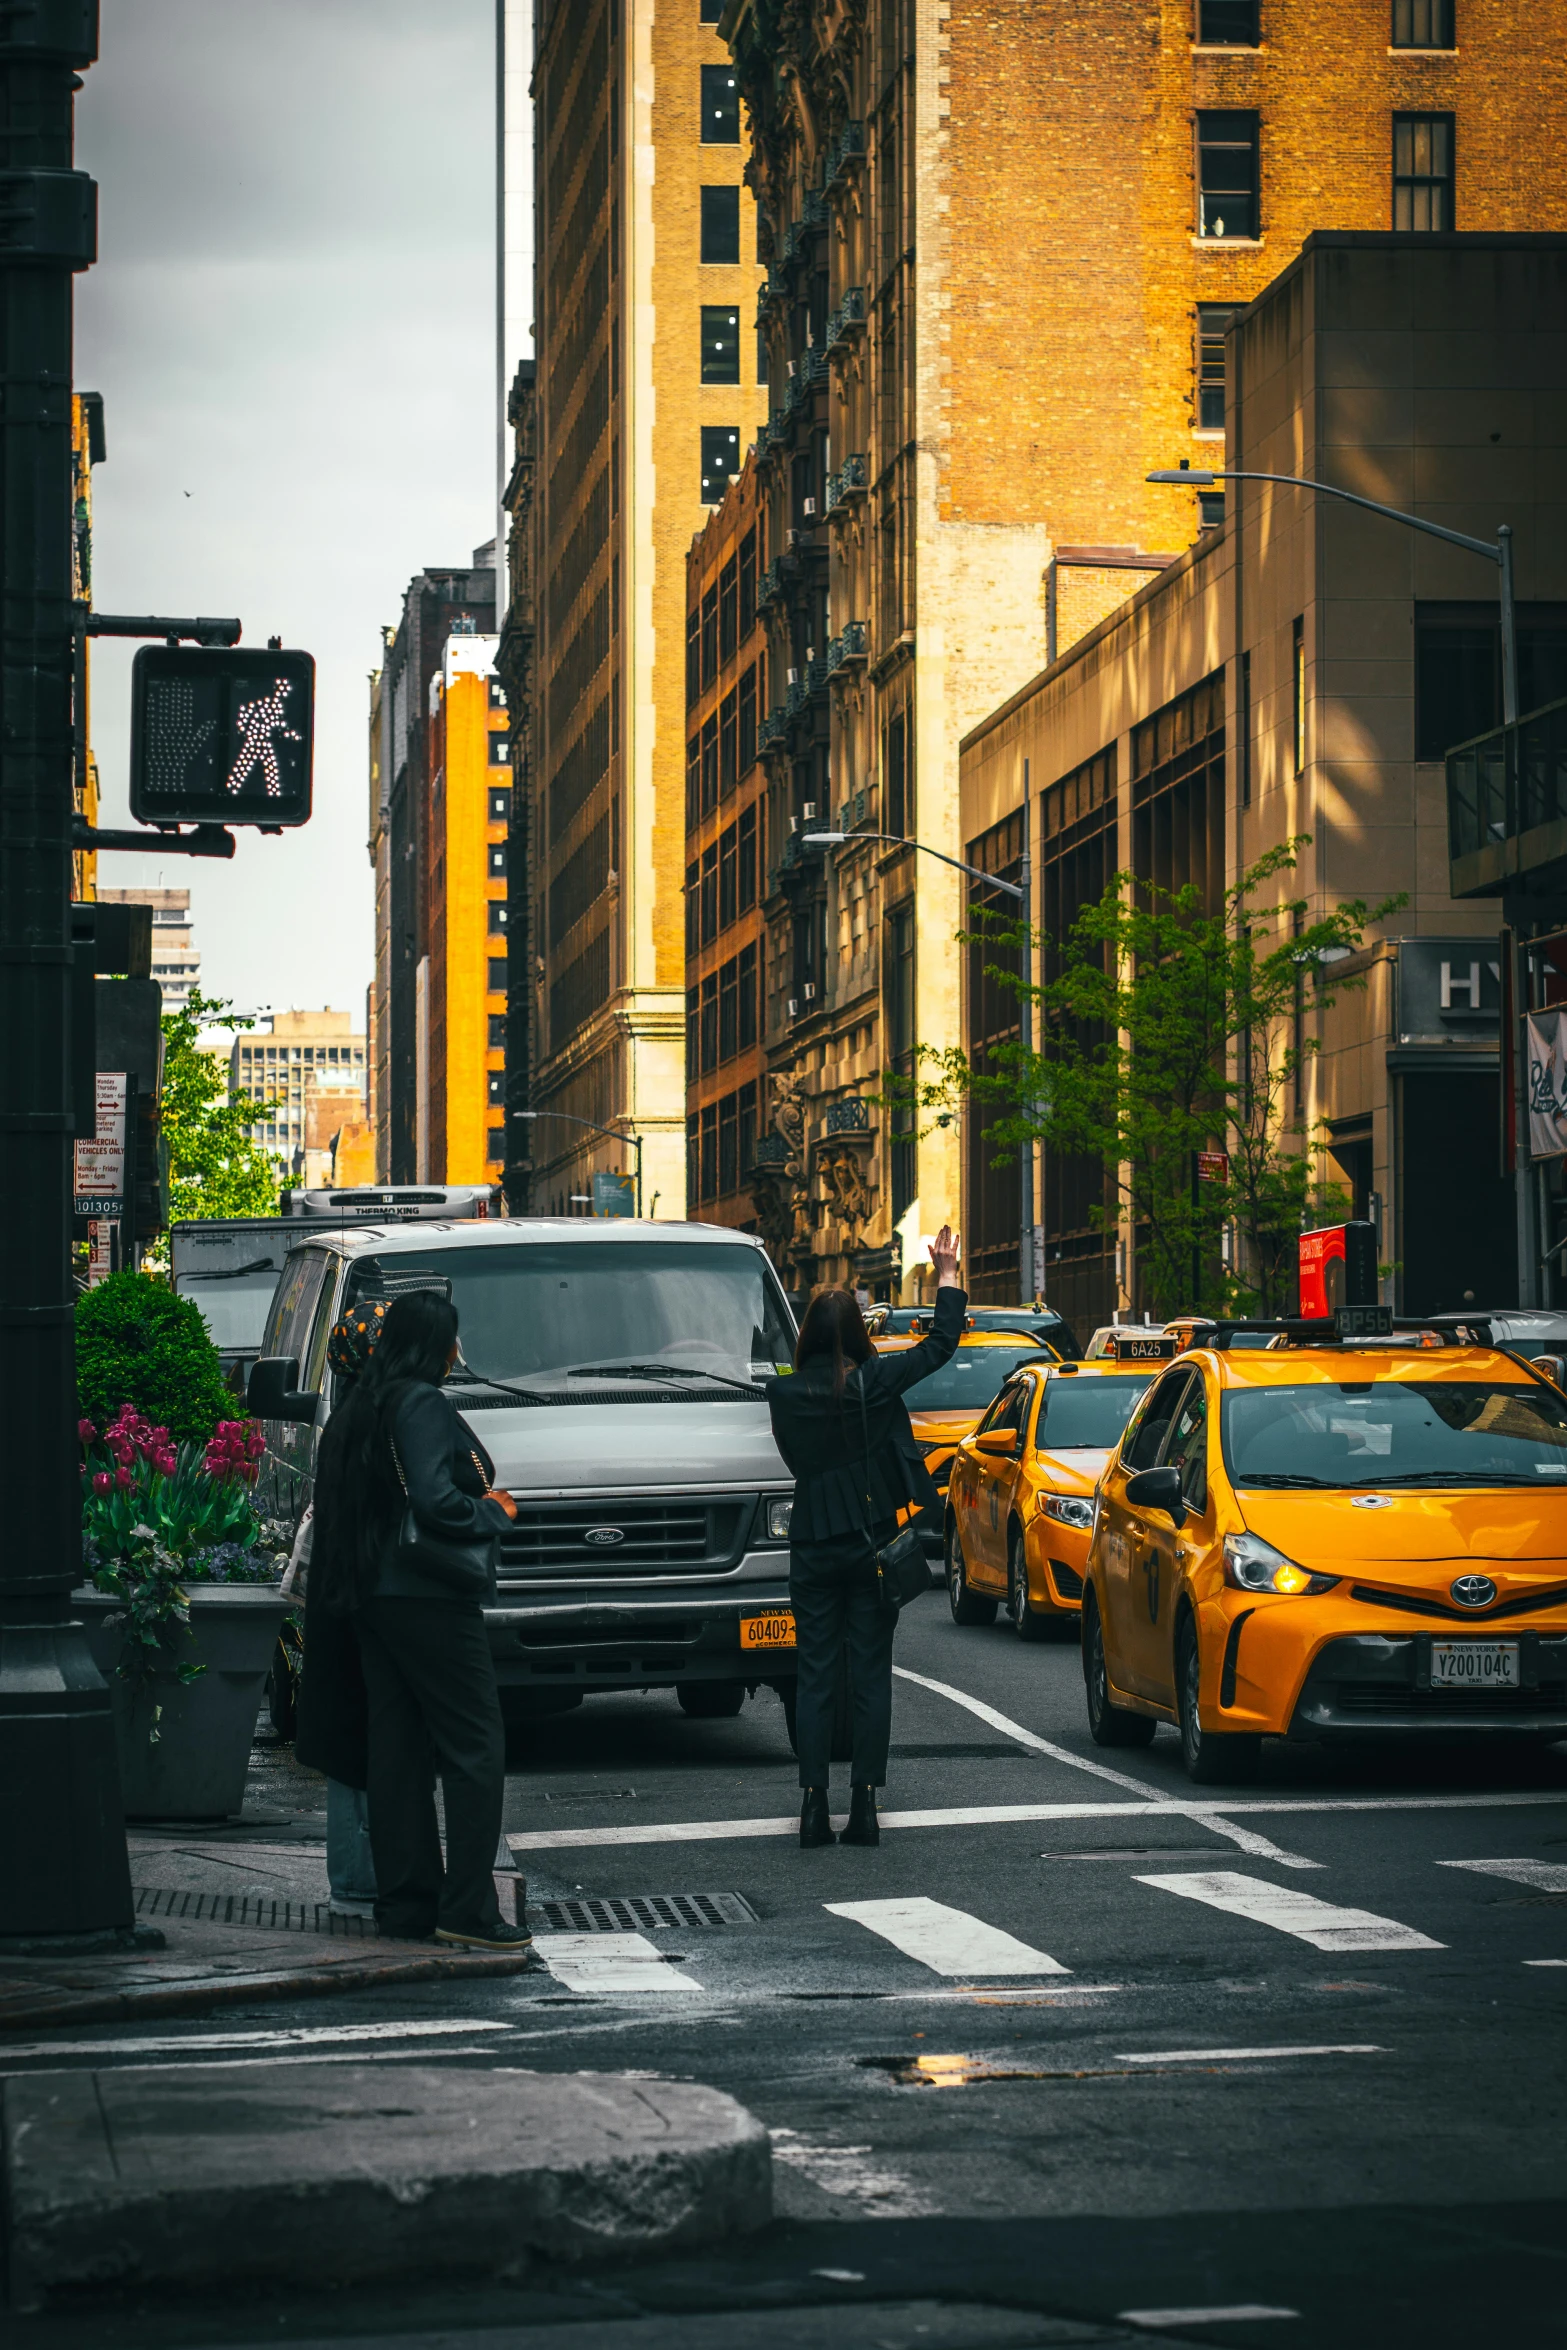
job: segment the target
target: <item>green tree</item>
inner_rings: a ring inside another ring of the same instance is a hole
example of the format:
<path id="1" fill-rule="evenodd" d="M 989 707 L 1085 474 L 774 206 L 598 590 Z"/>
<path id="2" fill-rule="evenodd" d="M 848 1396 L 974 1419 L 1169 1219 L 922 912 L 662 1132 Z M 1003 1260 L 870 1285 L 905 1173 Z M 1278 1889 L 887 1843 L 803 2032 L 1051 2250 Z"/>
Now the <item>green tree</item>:
<path id="1" fill-rule="evenodd" d="M 169 1154 L 170 1220 L 272 1215 L 278 1211 L 280 1189 L 288 1188 L 293 1178 L 282 1178 L 275 1162 L 254 1139 L 253 1128 L 276 1105 L 272 1102 L 230 1102 L 225 1072 L 215 1057 L 201 1049 L 202 1030 L 230 1011 L 226 1001 L 193 993 L 183 1008 L 163 1014 L 164 1064 L 160 1106 L 162 1135 Z M 236 1017 L 223 1023 L 239 1029 L 254 1025 L 250 1020 Z"/>
<path id="2" fill-rule="evenodd" d="M 1367 922 L 1384 920 L 1404 900 L 1349 901 L 1311 922 L 1306 901 L 1279 894 L 1307 835 L 1272 850 L 1240 878 L 1216 913 L 1205 913 L 1195 885 L 1169 891 L 1121 872 L 1060 940 L 1045 941 L 1051 977 L 1027 993 L 1040 1009 L 1041 1047 L 1001 1046 L 980 1072 L 960 1049 L 924 1050 L 911 1088 L 915 1109 L 946 1114 L 964 1097 L 1005 1105 L 987 1133 L 1005 1158 L 1032 1140 L 1054 1153 L 1089 1156 L 1105 1167 L 1105 1201 L 1092 1213 L 1102 1229 L 1130 1216 L 1150 1306 L 1166 1316 L 1184 1311 L 1281 1313 L 1292 1301 L 1296 1237 L 1305 1219 L 1347 1212 L 1348 1198 L 1321 1174 L 1322 1144 L 1306 1130 L 1298 1105 L 1304 1063 L 1318 1048 L 1305 1017 L 1363 979 L 1333 979 L 1334 967 L 1359 949 Z M 1022 928 L 990 917 L 980 935 L 998 957 L 988 973 L 1018 995 Z M 1200 1153 L 1225 1153 L 1228 1170 L 1221 1180 L 1198 1180 Z M 1221 1262 L 1221 1232 L 1228 1222 L 1239 1232 L 1236 1264 Z"/>
<path id="3" fill-rule="evenodd" d="M 236 1402 L 224 1384 L 218 1353 L 198 1307 L 149 1274 L 125 1269 L 81 1294 L 74 1310 L 79 1410 L 100 1436 L 123 1404 L 129 1403 L 147 1418 L 168 1429 L 176 1443 L 208 1441 L 219 1421 L 236 1417 Z"/>

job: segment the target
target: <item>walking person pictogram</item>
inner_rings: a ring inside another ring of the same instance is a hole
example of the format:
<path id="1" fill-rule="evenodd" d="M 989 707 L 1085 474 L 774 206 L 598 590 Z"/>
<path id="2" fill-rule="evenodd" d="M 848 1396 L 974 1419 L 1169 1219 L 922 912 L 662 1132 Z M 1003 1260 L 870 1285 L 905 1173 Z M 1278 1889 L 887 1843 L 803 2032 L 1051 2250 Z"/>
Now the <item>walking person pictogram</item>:
<path id="1" fill-rule="evenodd" d="M 269 694 L 239 705 L 236 717 L 241 736 L 240 745 L 225 785 L 231 791 L 238 791 L 259 765 L 267 793 L 271 797 L 281 796 L 282 779 L 274 741 L 278 740 L 301 741 L 300 733 L 286 724 L 284 706 L 292 680 L 278 679 Z"/>

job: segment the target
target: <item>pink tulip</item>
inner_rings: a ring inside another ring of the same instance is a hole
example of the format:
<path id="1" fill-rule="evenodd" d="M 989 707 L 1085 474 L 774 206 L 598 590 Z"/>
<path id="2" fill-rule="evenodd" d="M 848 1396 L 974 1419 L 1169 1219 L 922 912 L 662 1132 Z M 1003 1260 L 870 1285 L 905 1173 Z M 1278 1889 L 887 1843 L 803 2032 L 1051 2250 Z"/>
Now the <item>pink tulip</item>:
<path id="1" fill-rule="evenodd" d="M 111 1489 L 114 1481 L 107 1472 L 101 1471 L 94 1474 L 92 1481 L 94 1492 L 101 1494 L 107 1494 Z"/>
<path id="2" fill-rule="evenodd" d="M 90 1444 L 96 1441 L 97 1433 L 93 1423 L 85 1418 L 78 1421 L 78 1436 L 80 1441 L 85 1444 Z"/>
<path id="3" fill-rule="evenodd" d="M 123 1490 L 135 1487 L 136 1480 L 133 1472 L 125 1468 L 120 1468 L 115 1474 L 114 1485 Z"/>

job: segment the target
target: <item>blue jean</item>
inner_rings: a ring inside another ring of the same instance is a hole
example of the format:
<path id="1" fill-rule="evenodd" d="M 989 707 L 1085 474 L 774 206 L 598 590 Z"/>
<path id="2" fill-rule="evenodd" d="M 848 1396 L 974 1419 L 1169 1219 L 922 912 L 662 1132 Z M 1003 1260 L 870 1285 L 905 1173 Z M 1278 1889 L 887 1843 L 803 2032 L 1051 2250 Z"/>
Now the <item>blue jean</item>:
<path id="1" fill-rule="evenodd" d="M 327 1862 L 330 1897 L 337 1900 L 373 1901 L 378 1891 L 369 1837 L 367 1794 L 330 1778 L 327 1782 Z"/>

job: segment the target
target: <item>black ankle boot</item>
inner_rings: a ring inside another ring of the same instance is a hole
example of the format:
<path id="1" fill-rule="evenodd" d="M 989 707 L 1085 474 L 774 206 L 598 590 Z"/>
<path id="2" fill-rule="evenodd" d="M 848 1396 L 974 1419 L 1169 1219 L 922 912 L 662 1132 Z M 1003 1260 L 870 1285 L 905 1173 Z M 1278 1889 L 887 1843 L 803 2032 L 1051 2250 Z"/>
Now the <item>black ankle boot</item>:
<path id="1" fill-rule="evenodd" d="M 830 1822 L 826 1789 L 808 1788 L 803 1793 L 800 1829 L 800 1842 L 802 1849 L 831 1844 L 836 1840 Z"/>
<path id="2" fill-rule="evenodd" d="M 848 1825 L 840 1836 L 840 1841 L 857 1845 L 874 1846 L 879 1844 L 879 1827 L 876 1805 L 876 1789 L 870 1785 L 853 1785 L 851 1793 L 851 1807 Z"/>

